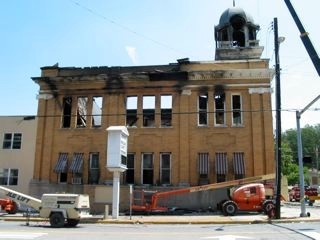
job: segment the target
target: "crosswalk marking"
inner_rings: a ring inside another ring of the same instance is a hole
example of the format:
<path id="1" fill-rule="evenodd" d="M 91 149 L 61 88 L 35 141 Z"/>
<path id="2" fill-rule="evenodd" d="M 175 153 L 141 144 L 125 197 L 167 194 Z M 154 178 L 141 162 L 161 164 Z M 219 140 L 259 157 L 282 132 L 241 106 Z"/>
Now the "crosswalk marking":
<path id="1" fill-rule="evenodd" d="M 47 233 L 39 233 L 21 232 L 17 233 L 13 232 L 0 232 L 0 239 L 26 239 L 24 240 L 33 239 L 37 239 L 35 238 L 41 237 L 47 235 Z"/>
<path id="2" fill-rule="evenodd" d="M 311 231 L 298 231 L 301 233 L 305 235 L 314 239 L 320 240 L 320 233 Z"/>

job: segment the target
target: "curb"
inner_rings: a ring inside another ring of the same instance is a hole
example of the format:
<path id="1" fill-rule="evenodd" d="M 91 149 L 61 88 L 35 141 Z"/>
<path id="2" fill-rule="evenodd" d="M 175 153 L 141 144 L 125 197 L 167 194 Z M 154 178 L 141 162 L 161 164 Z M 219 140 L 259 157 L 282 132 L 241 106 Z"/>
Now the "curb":
<path id="1" fill-rule="evenodd" d="M 183 219 L 171 219 L 164 216 L 157 219 L 95 219 L 82 219 L 79 224 L 255 224 L 278 223 L 283 223 L 306 222 L 320 222 L 320 218 L 314 218 L 306 217 L 302 218 L 298 217 L 293 218 L 271 219 L 273 220 L 267 219 L 244 220 L 226 219 L 215 219 L 209 220 L 201 219 L 201 217 L 197 218 L 189 219 L 187 217 Z M 0 220 L 6 221 L 29 222 L 49 222 L 49 220 L 43 218 L 33 217 L 29 218 L 29 220 L 25 217 L 0 217 Z"/>

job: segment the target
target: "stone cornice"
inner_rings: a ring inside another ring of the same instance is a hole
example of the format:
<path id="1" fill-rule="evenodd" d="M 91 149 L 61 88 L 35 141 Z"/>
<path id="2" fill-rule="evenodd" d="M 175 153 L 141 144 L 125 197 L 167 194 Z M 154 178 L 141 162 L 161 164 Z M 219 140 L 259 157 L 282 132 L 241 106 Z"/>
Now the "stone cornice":
<path id="1" fill-rule="evenodd" d="M 188 73 L 188 80 L 204 80 L 225 79 L 272 79 L 274 75 L 274 70 L 272 69 L 234 69 L 230 70 L 226 70 L 206 71 L 193 71 Z"/>

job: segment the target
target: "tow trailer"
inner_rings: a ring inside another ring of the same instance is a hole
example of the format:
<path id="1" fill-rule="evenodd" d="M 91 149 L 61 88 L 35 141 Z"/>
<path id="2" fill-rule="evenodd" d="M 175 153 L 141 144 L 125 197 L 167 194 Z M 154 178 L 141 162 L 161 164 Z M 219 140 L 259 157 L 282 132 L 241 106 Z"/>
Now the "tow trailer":
<path id="1" fill-rule="evenodd" d="M 57 228 L 65 226 L 69 226 L 74 227 L 79 223 L 80 219 L 85 217 L 89 217 L 90 204 L 89 203 L 89 196 L 81 194 L 43 194 L 41 200 L 33 197 L 10 189 L 5 187 L 0 186 L 0 190 L 5 196 L 13 201 L 18 203 L 23 204 L 34 209 L 39 212 L 40 217 L 44 218 L 48 218 L 51 226 Z"/>

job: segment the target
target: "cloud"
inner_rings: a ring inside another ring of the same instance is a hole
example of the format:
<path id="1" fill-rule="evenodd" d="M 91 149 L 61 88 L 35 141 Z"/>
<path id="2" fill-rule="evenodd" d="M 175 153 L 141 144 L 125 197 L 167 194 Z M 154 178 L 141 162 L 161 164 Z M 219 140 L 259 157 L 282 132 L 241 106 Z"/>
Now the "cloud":
<path id="1" fill-rule="evenodd" d="M 126 50 L 128 55 L 133 63 L 133 64 L 137 65 L 138 63 L 137 59 L 137 55 L 136 48 L 131 46 L 126 46 Z"/>

